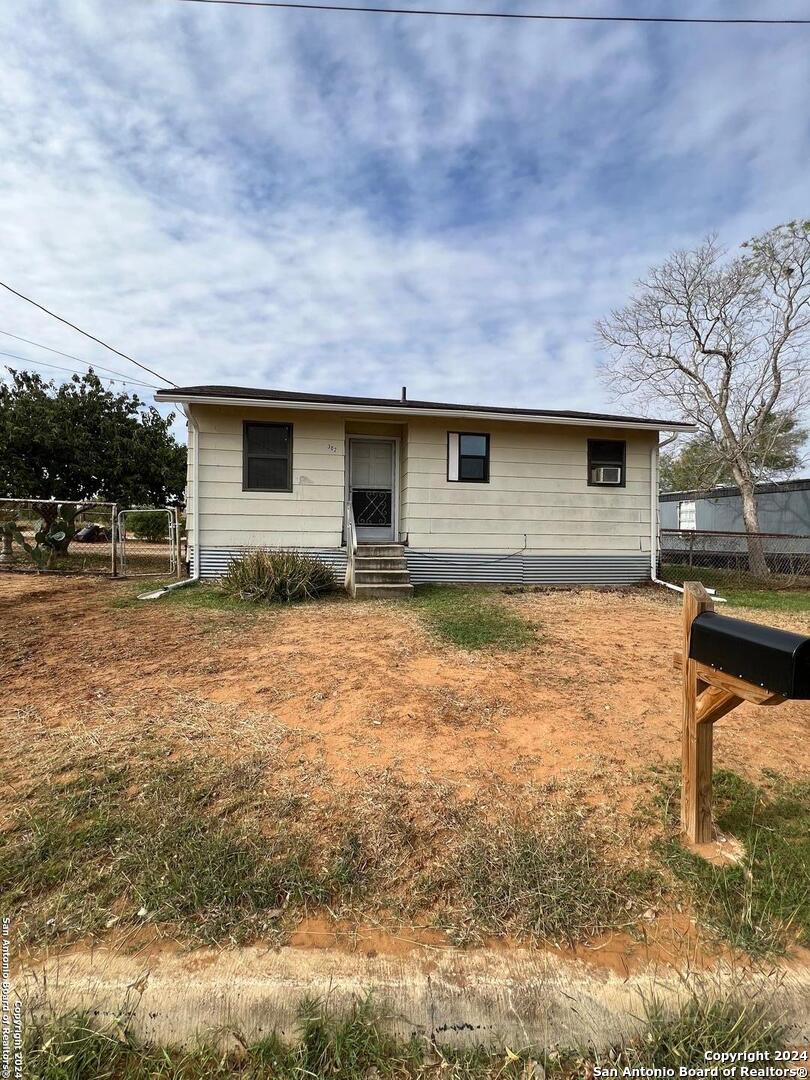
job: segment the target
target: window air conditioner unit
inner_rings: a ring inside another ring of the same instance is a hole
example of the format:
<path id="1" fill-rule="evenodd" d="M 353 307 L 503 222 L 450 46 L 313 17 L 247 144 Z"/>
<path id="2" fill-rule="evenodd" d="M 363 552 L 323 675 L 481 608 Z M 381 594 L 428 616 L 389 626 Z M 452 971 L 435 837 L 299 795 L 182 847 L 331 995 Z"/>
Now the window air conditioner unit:
<path id="1" fill-rule="evenodd" d="M 622 479 L 621 475 L 622 471 L 620 466 L 602 466 L 593 468 L 593 481 L 600 484 L 620 484 Z"/>

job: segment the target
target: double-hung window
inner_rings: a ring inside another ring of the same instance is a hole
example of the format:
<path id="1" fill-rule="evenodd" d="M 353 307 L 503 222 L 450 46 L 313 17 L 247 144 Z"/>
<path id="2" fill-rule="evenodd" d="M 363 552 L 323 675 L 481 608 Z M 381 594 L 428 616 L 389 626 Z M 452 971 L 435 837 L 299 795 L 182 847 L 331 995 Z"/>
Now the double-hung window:
<path id="1" fill-rule="evenodd" d="M 288 492 L 292 490 L 292 452 L 293 430 L 292 425 L 283 423 L 243 422 L 243 490 L 248 491 Z"/>
<path id="2" fill-rule="evenodd" d="M 488 483 L 490 476 L 490 439 L 489 434 L 448 432 L 448 468 L 447 477 L 448 481 L 474 483 Z"/>
<path id="3" fill-rule="evenodd" d="M 606 440 L 588 439 L 588 486 L 625 487 L 626 457 L 626 442 L 622 440 Z"/>

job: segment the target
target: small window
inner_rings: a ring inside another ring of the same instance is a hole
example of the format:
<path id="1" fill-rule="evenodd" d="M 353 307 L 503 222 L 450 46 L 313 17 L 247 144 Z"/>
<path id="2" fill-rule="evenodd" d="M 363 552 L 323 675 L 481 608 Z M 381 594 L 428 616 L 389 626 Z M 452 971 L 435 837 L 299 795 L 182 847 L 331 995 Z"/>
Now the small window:
<path id="1" fill-rule="evenodd" d="M 678 528 L 681 530 L 688 530 L 692 531 L 696 530 L 696 503 L 693 501 L 684 501 L 678 503 Z"/>
<path id="2" fill-rule="evenodd" d="M 588 439 L 588 486 L 625 487 L 625 479 L 626 442 L 617 440 L 598 440 Z"/>
<path id="3" fill-rule="evenodd" d="M 268 491 L 292 491 L 292 424 L 245 422 L 243 428 L 243 490 Z"/>
<path id="4" fill-rule="evenodd" d="M 490 438 L 488 434 L 480 434 L 448 432 L 448 480 L 456 482 L 479 483 L 489 483 Z"/>

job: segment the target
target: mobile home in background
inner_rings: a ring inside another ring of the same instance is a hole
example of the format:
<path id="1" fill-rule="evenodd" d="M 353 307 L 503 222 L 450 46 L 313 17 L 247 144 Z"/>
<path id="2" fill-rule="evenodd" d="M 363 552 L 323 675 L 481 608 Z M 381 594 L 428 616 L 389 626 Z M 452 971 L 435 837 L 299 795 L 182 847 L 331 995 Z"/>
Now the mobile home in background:
<path id="1" fill-rule="evenodd" d="M 747 540 L 739 490 L 735 485 L 708 489 L 661 493 L 659 500 L 660 551 L 662 563 L 690 566 L 743 569 L 747 556 Z M 810 570 L 810 477 L 788 481 L 760 483 L 755 488 L 761 539 L 769 567 L 774 572 L 806 575 Z"/>

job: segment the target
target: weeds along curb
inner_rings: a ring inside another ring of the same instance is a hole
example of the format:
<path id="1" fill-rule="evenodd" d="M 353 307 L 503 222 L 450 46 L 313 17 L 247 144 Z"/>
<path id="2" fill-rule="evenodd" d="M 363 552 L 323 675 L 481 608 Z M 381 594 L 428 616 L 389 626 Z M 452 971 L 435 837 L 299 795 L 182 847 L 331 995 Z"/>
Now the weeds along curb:
<path id="1" fill-rule="evenodd" d="M 26 1014 L 41 1019 L 79 1011 L 102 1021 L 120 1018 L 135 1036 L 152 1044 L 193 1046 L 205 1031 L 236 1031 L 249 1044 L 275 1033 L 286 1042 L 296 1039 L 300 1000 L 318 998 L 329 1002 L 329 1009 L 341 1015 L 369 993 L 390 1018 L 390 1033 L 405 1040 L 415 1035 L 451 1047 L 485 1046 L 495 1048 L 590 1046 L 600 1052 L 642 1031 L 646 1006 L 654 1001 L 673 1012 L 694 994 L 702 1000 L 736 996 L 759 1003 L 783 1023 L 787 1044 L 810 1042 L 810 969 L 794 965 L 736 968 L 724 966 L 699 974 L 653 969 L 624 977 L 538 950 L 482 950 L 435 949 L 399 956 L 372 956 L 322 949 L 250 948 L 127 956 L 98 949 L 90 953 L 65 954 L 21 969 L 11 980 Z"/>

